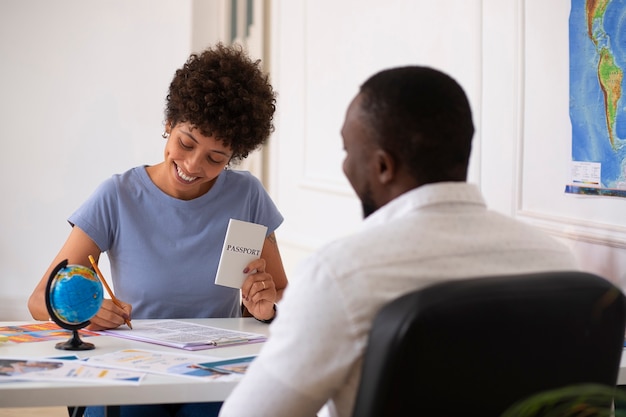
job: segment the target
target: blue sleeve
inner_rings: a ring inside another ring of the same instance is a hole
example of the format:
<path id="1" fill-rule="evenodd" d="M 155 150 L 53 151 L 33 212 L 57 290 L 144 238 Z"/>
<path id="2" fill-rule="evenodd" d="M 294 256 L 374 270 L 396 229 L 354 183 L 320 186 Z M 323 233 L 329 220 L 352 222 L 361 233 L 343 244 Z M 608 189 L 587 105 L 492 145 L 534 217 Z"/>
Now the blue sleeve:
<path id="1" fill-rule="evenodd" d="M 239 177 L 232 185 L 241 186 L 244 182 L 248 184 L 248 199 L 247 203 L 249 208 L 249 218 L 241 218 L 237 220 L 249 221 L 267 226 L 268 229 L 267 234 L 268 236 L 276 230 L 281 225 L 284 220 L 282 215 L 260 181 L 250 173 L 246 171 L 232 171 Z M 232 201 L 232 204 L 241 204 L 241 202 Z"/>
<path id="2" fill-rule="evenodd" d="M 101 184 L 83 204 L 68 218 L 68 222 L 73 226 L 77 226 L 85 232 L 96 244 L 103 253 L 110 248 L 114 238 L 117 221 L 117 217 L 115 208 L 117 205 L 117 199 L 116 186 L 112 177 Z"/>

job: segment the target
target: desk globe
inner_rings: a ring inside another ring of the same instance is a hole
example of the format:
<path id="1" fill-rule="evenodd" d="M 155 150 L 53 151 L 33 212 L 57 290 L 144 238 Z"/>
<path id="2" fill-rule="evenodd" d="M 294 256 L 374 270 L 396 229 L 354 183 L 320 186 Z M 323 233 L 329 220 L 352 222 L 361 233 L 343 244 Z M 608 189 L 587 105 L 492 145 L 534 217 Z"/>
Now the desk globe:
<path id="1" fill-rule="evenodd" d="M 51 319 L 59 326 L 73 332 L 72 337 L 66 342 L 57 343 L 56 348 L 63 350 L 88 350 L 96 348 L 93 344 L 82 341 L 79 336 L 78 330 L 90 324 L 90 319 L 96 315 L 102 304 L 103 298 L 103 286 L 92 270 L 81 265 L 68 265 L 68 261 L 64 260 L 56 266 L 49 276 L 46 288 L 46 306 Z"/>

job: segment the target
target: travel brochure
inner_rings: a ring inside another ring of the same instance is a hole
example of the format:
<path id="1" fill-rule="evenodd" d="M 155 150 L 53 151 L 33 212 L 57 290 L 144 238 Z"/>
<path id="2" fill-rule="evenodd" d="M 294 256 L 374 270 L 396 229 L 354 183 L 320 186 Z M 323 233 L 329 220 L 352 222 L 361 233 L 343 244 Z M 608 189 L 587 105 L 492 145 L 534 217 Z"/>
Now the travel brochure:
<path id="1" fill-rule="evenodd" d="M 41 359 L 29 358 L 14 358 L 0 357 L 0 381 L 14 381 L 18 380 L 39 381 L 50 381 L 79 380 L 82 382 L 113 382 L 137 384 L 144 378 L 146 372 L 139 372 L 130 370 L 110 369 L 106 369 L 99 367 L 91 366 L 80 360 Z"/>
<path id="2" fill-rule="evenodd" d="M 19 381 L 46 381 L 79 380 L 83 382 L 100 382 L 104 381 L 134 384 L 140 383 L 147 374 L 158 374 L 191 378 L 202 380 L 224 379 L 235 380 L 239 379 L 256 356 L 239 357 L 226 359 L 203 355 L 183 354 L 137 349 L 126 349 L 115 352 L 93 356 L 81 360 L 76 357 L 67 359 L 47 358 L 22 358 L 0 357 L 0 382 Z"/>
<path id="3" fill-rule="evenodd" d="M 72 331 L 63 329 L 52 321 L 30 324 L 20 325 L 0 326 L 0 341 L 6 341 L 15 343 L 36 342 L 49 340 L 66 339 L 72 337 Z M 98 333 L 82 329 L 78 331 L 81 337 L 86 336 L 98 336 Z"/>
<path id="4" fill-rule="evenodd" d="M 196 364 L 196 366 L 205 369 L 224 374 L 244 374 L 250 364 L 255 358 L 255 356 L 246 356 L 248 357 L 243 357 L 225 360 L 221 360 L 208 362 L 204 362 Z"/>
<path id="5" fill-rule="evenodd" d="M 219 360 L 219 358 L 214 358 L 205 356 L 186 354 L 182 354 L 136 349 L 126 349 L 115 352 L 91 357 L 87 359 L 88 363 L 95 366 L 132 370 L 153 373 L 189 377 L 213 379 L 225 374 L 214 370 L 198 366 L 197 364 L 208 360 Z"/>

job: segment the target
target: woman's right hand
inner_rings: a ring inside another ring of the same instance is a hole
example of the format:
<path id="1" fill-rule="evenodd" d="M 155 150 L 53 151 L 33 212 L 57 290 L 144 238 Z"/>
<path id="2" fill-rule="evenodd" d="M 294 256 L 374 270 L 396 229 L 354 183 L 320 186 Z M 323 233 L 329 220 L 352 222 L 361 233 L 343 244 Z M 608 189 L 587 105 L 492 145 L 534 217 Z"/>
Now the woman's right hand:
<path id="1" fill-rule="evenodd" d="M 85 328 L 96 331 L 116 328 L 125 323 L 126 321 L 131 319 L 132 306 L 129 304 L 118 300 L 123 307 L 118 306 L 110 299 L 105 298 L 100 309 L 94 317 L 90 319 L 90 324 Z"/>

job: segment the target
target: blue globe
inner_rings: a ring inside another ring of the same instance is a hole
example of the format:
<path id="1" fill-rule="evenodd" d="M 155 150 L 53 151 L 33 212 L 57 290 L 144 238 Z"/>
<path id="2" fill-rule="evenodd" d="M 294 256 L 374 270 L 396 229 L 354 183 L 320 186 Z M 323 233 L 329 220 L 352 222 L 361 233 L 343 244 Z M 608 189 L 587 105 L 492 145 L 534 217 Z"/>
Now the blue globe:
<path id="1" fill-rule="evenodd" d="M 81 265 L 68 265 L 60 269 L 54 278 L 50 288 L 50 304 L 56 316 L 65 323 L 72 325 L 76 325 L 84 322 L 92 318 L 98 311 L 102 305 L 103 297 L 103 288 L 101 283 L 92 270 Z"/>

